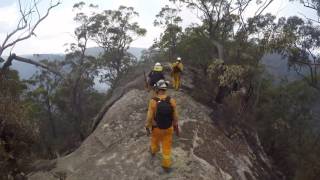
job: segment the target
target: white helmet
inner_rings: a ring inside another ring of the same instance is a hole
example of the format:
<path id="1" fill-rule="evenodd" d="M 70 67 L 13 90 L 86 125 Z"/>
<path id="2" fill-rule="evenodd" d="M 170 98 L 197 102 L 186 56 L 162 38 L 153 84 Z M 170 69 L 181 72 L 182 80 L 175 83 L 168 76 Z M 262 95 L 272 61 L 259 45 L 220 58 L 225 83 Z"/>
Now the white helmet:
<path id="1" fill-rule="evenodd" d="M 181 61 L 181 57 L 177 57 L 177 61 Z"/>
<path id="2" fill-rule="evenodd" d="M 156 64 L 155 62 L 155 66 L 161 66 L 161 63 L 157 62 Z"/>
<path id="3" fill-rule="evenodd" d="M 166 90 L 168 88 L 169 82 L 162 79 L 158 81 L 155 85 L 157 89 L 161 89 Z"/>

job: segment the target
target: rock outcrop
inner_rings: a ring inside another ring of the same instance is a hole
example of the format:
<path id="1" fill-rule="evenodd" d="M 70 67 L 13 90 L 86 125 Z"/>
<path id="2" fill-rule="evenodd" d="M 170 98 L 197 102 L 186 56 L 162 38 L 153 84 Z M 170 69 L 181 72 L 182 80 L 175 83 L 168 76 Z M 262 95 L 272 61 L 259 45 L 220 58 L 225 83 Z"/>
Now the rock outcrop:
<path id="1" fill-rule="evenodd" d="M 170 96 L 177 99 L 178 108 L 180 119 L 181 137 L 174 137 L 172 154 L 173 164 L 173 171 L 170 173 L 164 173 L 160 165 L 161 158 L 160 154 L 153 159 L 149 152 L 149 137 L 147 137 L 144 129 L 144 125 L 147 109 L 147 104 L 149 96 L 146 91 L 133 88 L 122 95 L 120 99 L 112 103 L 93 132 L 82 144 L 76 151 L 66 156 L 55 160 L 55 164 L 51 169 L 44 171 L 39 171 L 29 174 L 29 180 L 56 180 L 60 179 L 75 180 L 152 180 L 156 179 L 197 180 L 242 180 L 246 179 L 250 180 L 277 179 L 272 170 L 272 166 L 262 149 L 258 139 L 252 131 L 250 143 L 245 135 L 238 135 L 233 138 L 228 138 L 222 130 L 214 125 L 211 109 L 199 103 L 187 94 L 183 92 L 169 91 Z"/>

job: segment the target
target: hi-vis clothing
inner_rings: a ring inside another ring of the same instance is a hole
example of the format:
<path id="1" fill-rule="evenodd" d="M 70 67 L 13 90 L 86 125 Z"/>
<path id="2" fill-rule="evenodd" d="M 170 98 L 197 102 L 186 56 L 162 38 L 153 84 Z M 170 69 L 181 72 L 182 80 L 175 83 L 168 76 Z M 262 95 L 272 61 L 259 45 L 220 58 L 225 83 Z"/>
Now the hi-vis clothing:
<path id="1" fill-rule="evenodd" d="M 156 122 L 155 123 L 155 118 L 157 107 L 157 102 L 153 99 L 151 99 L 149 103 L 149 104 L 146 123 L 146 128 L 152 128 L 151 142 L 150 147 L 151 149 L 151 153 L 155 154 L 156 153 L 160 150 L 160 143 L 162 146 L 162 166 L 165 168 L 170 168 L 171 164 L 171 149 L 173 132 L 174 132 L 172 125 L 170 128 L 166 129 L 162 129 L 158 128 Z M 172 105 L 173 111 L 173 125 L 176 125 L 178 122 L 178 115 L 176 106 L 176 102 L 172 97 L 170 100 L 170 104 Z M 162 100 L 166 99 L 167 95 L 158 95 L 157 97 L 161 99 Z"/>
<path id="2" fill-rule="evenodd" d="M 160 150 L 160 143 L 162 146 L 162 167 L 166 168 L 170 168 L 172 163 L 171 160 L 171 150 L 173 133 L 174 131 L 172 125 L 170 128 L 166 129 L 153 128 L 151 136 L 151 153 L 155 154 L 156 153 Z"/>
<path id="3" fill-rule="evenodd" d="M 178 90 L 180 88 L 181 82 L 181 73 L 183 70 L 183 64 L 180 62 L 176 62 L 172 64 L 172 83 L 175 90 Z M 180 72 L 175 72 L 174 70 L 177 66 L 180 70 Z"/>

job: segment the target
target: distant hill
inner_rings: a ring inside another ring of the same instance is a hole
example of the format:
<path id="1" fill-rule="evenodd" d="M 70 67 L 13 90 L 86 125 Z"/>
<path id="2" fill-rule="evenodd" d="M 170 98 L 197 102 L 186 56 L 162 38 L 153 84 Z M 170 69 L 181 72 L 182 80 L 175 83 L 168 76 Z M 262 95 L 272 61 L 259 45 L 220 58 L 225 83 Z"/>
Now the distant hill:
<path id="1" fill-rule="evenodd" d="M 273 77 L 275 83 L 279 83 L 280 81 L 285 79 L 289 81 L 287 82 L 291 82 L 296 80 L 300 80 L 301 78 L 293 69 L 289 69 L 288 66 L 288 60 L 287 58 L 283 58 L 281 55 L 277 54 L 267 54 L 262 58 L 261 63 L 265 66 L 267 73 Z M 303 73 L 307 73 L 306 69 L 305 71 L 304 69 Z"/>
<path id="2" fill-rule="evenodd" d="M 95 57 L 99 55 L 103 52 L 103 49 L 99 47 L 90 47 L 92 48 L 88 48 L 86 51 L 87 56 L 88 55 L 95 56 Z M 137 57 L 138 61 L 141 57 L 142 51 L 146 49 L 144 48 L 131 47 L 128 51 L 133 55 L 136 57 Z"/>
<path id="3" fill-rule="evenodd" d="M 12 68 L 18 71 L 21 79 L 28 79 L 40 69 L 30 64 L 14 61 L 13 62 Z M 23 57 L 32 59 L 36 61 L 44 60 L 45 59 L 50 61 L 57 60 L 63 60 L 65 56 L 64 54 L 38 54 L 30 55 L 26 54 L 28 55 L 20 55 Z M 102 48 L 96 47 L 92 47 L 87 49 L 86 54 L 97 57 L 99 54 L 103 52 Z M 142 51 L 146 49 L 142 48 L 131 47 L 128 51 L 139 59 L 140 59 Z M 1 64 L 0 62 L 0 66 L 1 68 Z"/>

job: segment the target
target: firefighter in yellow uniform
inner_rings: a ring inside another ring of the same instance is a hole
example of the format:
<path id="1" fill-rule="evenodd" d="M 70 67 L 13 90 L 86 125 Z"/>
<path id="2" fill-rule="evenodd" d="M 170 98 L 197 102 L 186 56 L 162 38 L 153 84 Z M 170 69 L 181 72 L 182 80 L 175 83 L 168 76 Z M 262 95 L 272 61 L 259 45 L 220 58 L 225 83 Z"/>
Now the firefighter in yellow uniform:
<path id="1" fill-rule="evenodd" d="M 175 132 L 178 137 L 179 135 L 178 116 L 175 99 L 171 98 L 166 94 L 166 90 L 168 86 L 168 82 L 164 80 L 159 80 L 156 84 L 156 97 L 152 98 L 149 102 L 149 104 L 146 122 L 146 130 L 149 135 L 151 129 L 151 135 L 150 150 L 153 157 L 160 149 L 160 143 L 162 147 L 162 165 L 163 169 L 167 172 L 171 170 L 171 149 L 173 133 Z"/>
<path id="2" fill-rule="evenodd" d="M 181 74 L 183 70 L 183 63 L 182 65 L 181 59 L 182 58 L 178 57 L 176 62 L 172 64 L 172 70 L 171 74 L 172 78 L 173 86 L 175 90 L 179 90 L 179 89 L 181 85 Z"/>

